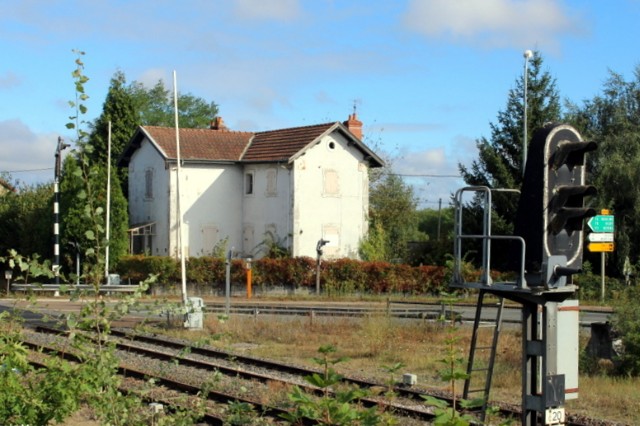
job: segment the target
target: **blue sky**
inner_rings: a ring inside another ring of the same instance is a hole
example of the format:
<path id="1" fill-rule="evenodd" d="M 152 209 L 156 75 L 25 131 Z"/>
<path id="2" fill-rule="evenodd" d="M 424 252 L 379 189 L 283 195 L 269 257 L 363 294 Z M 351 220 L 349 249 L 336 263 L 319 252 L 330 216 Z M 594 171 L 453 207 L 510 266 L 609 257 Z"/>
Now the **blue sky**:
<path id="1" fill-rule="evenodd" d="M 636 45 L 640 37 L 640 0 L 181 0 L 96 0 L 90 1 L 0 0 L 0 171 L 10 171 L 13 178 L 28 183 L 47 182 L 53 179 L 54 153 L 58 136 L 73 142 L 73 134 L 64 128 L 72 112 L 67 103 L 76 96 L 70 74 L 74 67 L 74 48 L 86 52 L 84 57 L 90 121 L 100 114 L 112 75 L 120 69 L 128 79 L 151 85 L 161 79 L 171 88 L 173 70 L 177 73 L 178 89 L 217 103 L 222 117 L 231 129 L 257 131 L 345 120 L 355 104 L 364 126 L 365 142 L 380 153 L 392 157 L 395 173 L 430 176 L 405 179 L 414 186 L 422 206 L 436 208 L 439 198 L 446 204 L 450 193 L 464 184 L 458 179 L 441 176 L 458 175 L 458 163 L 469 164 L 477 155 L 475 139 L 490 135 L 489 125 L 506 105 L 507 95 L 523 72 L 525 49 L 539 50 L 545 60 L 545 67 L 556 79 L 561 97 L 578 103 L 600 93 L 610 69 L 631 80 L 640 58 Z"/>

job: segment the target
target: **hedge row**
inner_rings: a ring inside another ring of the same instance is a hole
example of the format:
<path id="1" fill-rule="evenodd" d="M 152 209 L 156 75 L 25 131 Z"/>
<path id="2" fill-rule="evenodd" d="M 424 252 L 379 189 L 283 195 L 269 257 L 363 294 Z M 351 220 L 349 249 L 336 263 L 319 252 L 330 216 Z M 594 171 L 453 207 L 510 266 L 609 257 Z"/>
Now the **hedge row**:
<path id="1" fill-rule="evenodd" d="M 320 280 L 323 290 L 329 292 L 359 292 L 379 294 L 401 292 L 407 294 L 437 294 L 447 289 L 444 267 L 434 266 L 424 266 L 414 267 L 402 264 L 392 264 L 384 262 L 365 262 L 348 259 L 326 260 L 321 263 Z M 316 260 L 308 257 L 274 259 L 266 258 L 254 260 L 252 264 L 252 286 L 265 288 L 281 286 L 294 289 L 301 288 L 314 289 L 316 284 Z M 181 281 L 180 262 L 170 257 L 138 256 L 127 256 L 120 260 L 117 270 L 124 282 L 136 283 L 145 279 L 151 274 L 158 274 L 158 283 L 176 283 Z M 204 286 L 215 286 L 224 285 L 226 278 L 226 264 L 224 259 L 209 257 L 199 257 L 186 260 L 186 281 Z M 242 283 L 246 282 L 246 265 L 244 260 L 235 259 L 231 260 L 231 282 Z"/>

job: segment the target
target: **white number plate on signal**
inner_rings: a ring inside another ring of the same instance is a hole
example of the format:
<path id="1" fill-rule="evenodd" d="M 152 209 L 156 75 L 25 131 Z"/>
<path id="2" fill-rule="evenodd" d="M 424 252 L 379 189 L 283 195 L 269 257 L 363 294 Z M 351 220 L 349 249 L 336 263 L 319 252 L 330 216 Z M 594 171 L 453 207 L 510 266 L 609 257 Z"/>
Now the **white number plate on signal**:
<path id="1" fill-rule="evenodd" d="M 551 408 L 546 410 L 545 415 L 545 425 L 550 425 L 565 424 L 565 412 L 564 408 Z"/>

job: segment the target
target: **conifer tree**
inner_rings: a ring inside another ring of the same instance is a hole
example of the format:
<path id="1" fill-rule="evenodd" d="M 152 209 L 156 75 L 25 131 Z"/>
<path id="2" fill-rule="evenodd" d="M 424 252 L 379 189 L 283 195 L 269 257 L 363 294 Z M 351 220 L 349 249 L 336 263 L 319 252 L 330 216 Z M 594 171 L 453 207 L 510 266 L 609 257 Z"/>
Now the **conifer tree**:
<path id="1" fill-rule="evenodd" d="M 459 170 L 466 184 L 470 186 L 486 186 L 490 188 L 520 189 L 523 178 L 523 159 L 524 87 L 524 75 L 517 77 L 515 87 L 509 90 L 505 109 L 498 112 L 496 123 L 490 123 L 491 133 L 490 138 L 482 137 L 476 141 L 479 156 L 469 167 L 459 164 Z M 529 64 L 527 72 L 527 134 L 529 139 L 536 129 L 542 127 L 545 123 L 558 121 L 561 116 L 560 100 L 555 80 L 548 71 L 543 70 L 543 59 L 539 52 L 534 52 Z M 512 193 L 492 192 L 493 214 L 492 229 L 494 234 L 511 235 L 513 231 L 513 219 L 516 215 L 518 196 Z M 505 246 L 501 248 L 494 247 L 495 266 L 504 266 L 507 259 L 506 252 L 510 249 Z M 478 198 L 471 204 L 476 208 L 475 223 L 465 225 L 468 229 L 481 230 L 480 204 Z"/>

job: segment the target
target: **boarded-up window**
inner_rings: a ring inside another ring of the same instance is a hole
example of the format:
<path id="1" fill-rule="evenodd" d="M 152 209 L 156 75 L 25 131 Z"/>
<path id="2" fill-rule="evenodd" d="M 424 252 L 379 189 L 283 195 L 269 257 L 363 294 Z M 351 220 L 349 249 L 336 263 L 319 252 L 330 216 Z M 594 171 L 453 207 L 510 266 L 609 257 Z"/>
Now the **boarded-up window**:
<path id="1" fill-rule="evenodd" d="M 153 169 L 146 169 L 145 172 L 145 199 L 153 199 Z"/>
<path id="2" fill-rule="evenodd" d="M 323 195 L 332 196 L 338 196 L 340 192 L 338 171 L 333 170 L 329 169 L 325 169 L 323 175 Z"/>
<path id="3" fill-rule="evenodd" d="M 216 225 L 204 225 L 202 229 L 203 247 L 202 252 L 206 255 L 212 255 L 215 247 L 219 240 L 219 231 Z"/>
<path id="4" fill-rule="evenodd" d="M 254 230 L 254 226 L 251 224 L 245 224 L 243 228 L 243 252 L 247 255 L 253 255 L 256 247 L 255 241 Z"/>
<path id="5" fill-rule="evenodd" d="M 273 168 L 269 168 L 271 169 L 267 169 L 266 174 L 267 183 L 266 192 L 266 196 L 277 196 L 277 169 Z"/>

